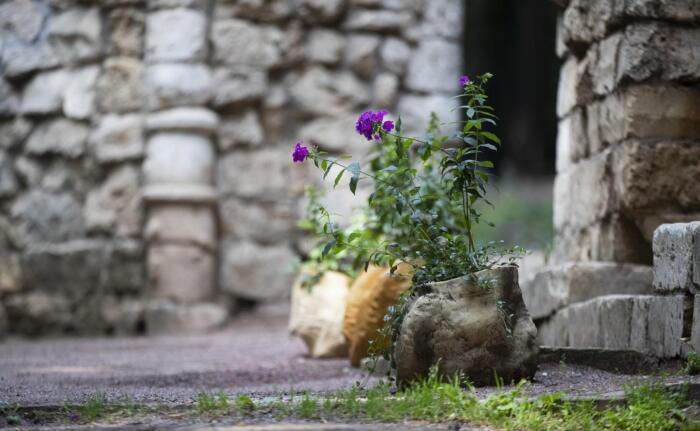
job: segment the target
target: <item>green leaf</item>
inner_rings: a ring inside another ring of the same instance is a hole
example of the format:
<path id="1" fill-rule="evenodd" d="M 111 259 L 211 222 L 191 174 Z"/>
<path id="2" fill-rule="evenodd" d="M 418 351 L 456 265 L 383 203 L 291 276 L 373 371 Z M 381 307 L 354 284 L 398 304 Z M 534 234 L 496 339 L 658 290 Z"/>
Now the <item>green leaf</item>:
<path id="1" fill-rule="evenodd" d="M 361 168 L 359 162 L 356 161 L 347 166 L 347 170 L 352 174 L 349 184 L 350 191 L 355 195 L 357 185 L 360 177 Z"/>
<path id="2" fill-rule="evenodd" d="M 402 120 L 400 116 L 399 117 L 396 122 L 395 127 L 396 134 L 400 134 L 401 133 L 402 125 Z"/>
<path id="3" fill-rule="evenodd" d="M 482 136 L 483 136 L 490 140 L 498 145 L 502 144 L 501 143 L 500 139 L 494 134 L 493 133 L 484 131 L 483 133 L 482 131 Z"/>
<path id="4" fill-rule="evenodd" d="M 337 187 L 337 186 L 341 179 L 345 171 L 345 168 L 343 168 L 337 175 L 334 182 L 334 188 Z"/>
<path id="5" fill-rule="evenodd" d="M 337 157 L 341 160 L 348 160 L 352 159 L 352 157 L 351 155 L 343 154 Z"/>
<path id="6" fill-rule="evenodd" d="M 324 259 L 327 255 L 335 245 L 336 244 L 336 240 L 334 239 L 332 239 L 326 243 L 322 251 L 322 257 L 324 257 Z"/>

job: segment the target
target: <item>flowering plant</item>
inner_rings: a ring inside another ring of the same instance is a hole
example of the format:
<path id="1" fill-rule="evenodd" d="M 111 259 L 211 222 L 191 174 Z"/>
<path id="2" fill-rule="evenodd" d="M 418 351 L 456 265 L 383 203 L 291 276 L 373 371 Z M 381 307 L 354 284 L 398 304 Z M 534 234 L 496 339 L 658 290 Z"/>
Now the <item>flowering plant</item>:
<path id="1" fill-rule="evenodd" d="M 352 251 L 355 255 L 364 257 L 365 265 L 390 263 L 392 274 L 401 261 L 413 266 L 414 287 L 466 275 L 504 263 L 512 264 L 520 249 L 503 249 L 495 243 L 480 244 L 473 236 L 473 226 L 481 221 L 478 206 L 480 201 L 490 204 L 486 197 L 487 187 L 493 164 L 486 156 L 488 151 L 496 151 L 501 141 L 492 130 L 497 125 L 493 108 L 487 104 L 485 86 L 492 75 L 485 74 L 473 80 L 464 75 L 459 81 L 463 91 L 458 97 L 462 102 L 458 108 L 464 112 L 465 119 L 459 122 L 461 128 L 452 136 L 440 135 L 438 118 L 433 114 L 425 139 L 402 136 L 401 118 L 394 122 L 386 119 L 387 111 L 366 111 L 356 121 L 356 131 L 377 146 L 367 170 L 363 170 L 358 161 L 348 161 L 348 156 L 332 157 L 317 148 L 307 148 L 298 142 L 293 153 L 294 162 L 310 159 L 322 172 L 325 180 L 334 166 L 341 168 L 335 177 L 334 186 L 338 185 L 344 175 L 349 176 L 349 188 L 354 194 L 360 180 L 373 180 L 374 190 L 368 200 L 368 229 L 376 231 L 381 240 L 374 243 L 374 248 L 368 251 L 362 243 L 362 235 L 357 232 L 347 232 L 337 228 L 325 209 L 321 214 L 325 220 L 321 231 L 327 238 L 321 257 Z"/>

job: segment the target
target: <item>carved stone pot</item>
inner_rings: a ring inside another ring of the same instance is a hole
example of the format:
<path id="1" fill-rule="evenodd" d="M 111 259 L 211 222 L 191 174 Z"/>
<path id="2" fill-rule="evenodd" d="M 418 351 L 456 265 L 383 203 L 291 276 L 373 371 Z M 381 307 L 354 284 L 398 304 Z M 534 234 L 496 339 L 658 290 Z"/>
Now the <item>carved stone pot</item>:
<path id="1" fill-rule="evenodd" d="M 416 297 L 410 305 L 401 325 L 394 349 L 397 382 L 401 387 L 420 377 L 426 376 L 433 365 L 437 365 L 439 374 L 444 377 L 454 377 L 457 372 L 478 386 L 494 384 L 496 375 L 506 382 L 534 377 L 537 367 L 538 346 L 536 342 L 537 330 L 523 301 L 518 282 L 518 272 L 516 267 L 500 267 L 426 286 L 427 293 Z"/>

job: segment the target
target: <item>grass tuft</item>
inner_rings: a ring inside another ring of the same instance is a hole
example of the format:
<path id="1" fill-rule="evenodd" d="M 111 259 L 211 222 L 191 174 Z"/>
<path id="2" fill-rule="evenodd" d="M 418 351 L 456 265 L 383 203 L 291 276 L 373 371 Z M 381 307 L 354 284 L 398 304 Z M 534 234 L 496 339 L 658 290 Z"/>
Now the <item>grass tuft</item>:
<path id="1" fill-rule="evenodd" d="M 200 392 L 195 399 L 195 408 L 198 414 L 223 414 L 229 411 L 230 403 L 228 396 L 222 391 L 215 394 L 211 394 L 204 392 Z"/>
<path id="2" fill-rule="evenodd" d="M 102 417 L 107 413 L 107 401 L 105 395 L 102 393 L 97 393 L 92 396 L 83 404 L 78 406 L 77 409 L 81 419 L 90 422 Z"/>
<path id="3" fill-rule="evenodd" d="M 687 356 L 687 360 L 685 370 L 687 374 L 692 375 L 700 374 L 700 354 L 693 352 L 689 352 Z"/>

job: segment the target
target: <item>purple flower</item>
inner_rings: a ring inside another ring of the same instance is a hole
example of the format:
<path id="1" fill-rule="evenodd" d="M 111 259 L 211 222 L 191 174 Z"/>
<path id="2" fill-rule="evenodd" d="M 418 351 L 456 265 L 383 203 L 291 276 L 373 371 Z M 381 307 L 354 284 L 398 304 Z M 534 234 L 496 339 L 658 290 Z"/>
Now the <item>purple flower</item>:
<path id="1" fill-rule="evenodd" d="M 376 112 L 370 111 L 363 112 L 359 117 L 355 125 L 356 131 L 367 139 L 368 141 L 374 139 L 380 139 L 380 135 L 374 132 L 380 125 L 386 132 L 393 130 L 393 122 L 389 121 L 383 121 L 384 116 L 388 114 L 387 111 L 381 110 Z"/>
<path id="2" fill-rule="evenodd" d="M 459 84 L 462 88 L 463 87 L 470 83 L 471 81 L 468 75 L 462 75 L 459 79 Z"/>
<path id="3" fill-rule="evenodd" d="M 301 141 L 297 143 L 294 150 L 292 154 L 292 158 L 294 163 L 300 163 L 305 161 L 305 160 L 309 155 L 309 151 L 307 147 L 301 145 Z"/>

